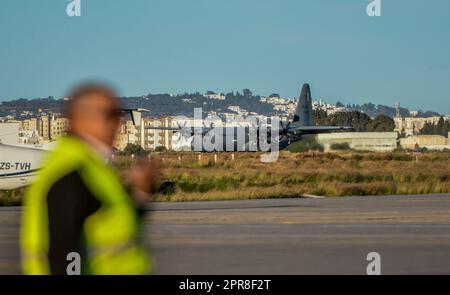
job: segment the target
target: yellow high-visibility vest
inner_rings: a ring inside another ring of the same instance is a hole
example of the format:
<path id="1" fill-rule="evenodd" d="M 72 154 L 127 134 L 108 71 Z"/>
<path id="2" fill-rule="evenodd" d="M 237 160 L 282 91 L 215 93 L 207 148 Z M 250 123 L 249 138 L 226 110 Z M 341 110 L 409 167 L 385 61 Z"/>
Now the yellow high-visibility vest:
<path id="1" fill-rule="evenodd" d="M 55 151 L 49 154 L 36 180 L 27 190 L 25 195 L 21 231 L 22 270 L 26 274 L 46 275 L 51 273 L 48 259 L 49 245 L 49 237 L 47 203 L 47 195 L 53 184 L 66 175 L 74 171 L 78 171 L 84 183 L 101 204 L 100 209 L 88 217 L 83 224 L 83 238 L 87 251 L 86 261 L 83 262 L 87 274 L 146 274 L 150 272 L 151 266 L 148 253 L 139 242 L 140 232 L 140 223 L 132 200 L 122 185 L 119 177 L 91 147 L 78 138 L 72 136 L 68 136 L 60 140 Z"/>

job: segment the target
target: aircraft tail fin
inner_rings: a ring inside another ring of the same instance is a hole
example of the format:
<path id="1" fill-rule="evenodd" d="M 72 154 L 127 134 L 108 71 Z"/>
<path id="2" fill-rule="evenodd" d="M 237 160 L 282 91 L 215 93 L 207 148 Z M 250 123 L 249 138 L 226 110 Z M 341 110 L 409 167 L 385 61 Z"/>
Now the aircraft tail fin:
<path id="1" fill-rule="evenodd" d="M 312 109 L 312 101 L 310 88 L 309 84 L 305 83 L 302 88 L 302 89 L 298 102 L 293 121 L 291 122 L 299 122 L 299 125 L 304 126 L 314 126 L 313 114 Z"/>

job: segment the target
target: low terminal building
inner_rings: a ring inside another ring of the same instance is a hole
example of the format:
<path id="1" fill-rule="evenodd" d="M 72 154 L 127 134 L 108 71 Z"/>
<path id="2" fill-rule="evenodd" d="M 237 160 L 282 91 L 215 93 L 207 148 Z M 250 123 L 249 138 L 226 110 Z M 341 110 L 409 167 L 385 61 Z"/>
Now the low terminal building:
<path id="1" fill-rule="evenodd" d="M 450 132 L 448 137 L 443 136 L 439 135 L 417 135 L 404 138 L 400 138 L 400 144 L 402 148 L 414 150 L 416 148 L 416 144 L 421 148 L 425 148 L 429 150 L 439 150 L 450 149 Z"/>
<path id="2" fill-rule="evenodd" d="M 324 151 L 331 151 L 333 146 L 337 144 L 348 144 L 349 148 L 356 150 L 372 151 L 381 152 L 387 152 L 392 151 L 396 149 L 398 145 L 398 132 L 343 132 L 341 133 L 337 133 L 321 134 L 317 135 L 317 142 L 324 146 Z"/>

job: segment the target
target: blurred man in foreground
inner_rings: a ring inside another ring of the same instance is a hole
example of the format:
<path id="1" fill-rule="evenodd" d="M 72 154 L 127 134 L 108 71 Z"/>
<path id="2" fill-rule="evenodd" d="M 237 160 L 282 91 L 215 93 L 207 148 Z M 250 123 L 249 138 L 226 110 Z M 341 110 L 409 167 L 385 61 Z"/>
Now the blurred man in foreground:
<path id="1" fill-rule="evenodd" d="M 147 253 L 140 243 L 140 216 L 148 195 L 156 185 L 159 176 L 157 165 L 149 161 L 141 161 L 129 170 L 126 187 L 122 182 L 118 175 L 109 164 L 112 153 L 112 146 L 121 121 L 122 112 L 118 108 L 118 103 L 112 90 L 100 84 L 90 84 L 77 87 L 70 96 L 71 99 L 67 106 L 67 114 L 70 121 L 69 135 L 59 140 L 56 150 L 49 154 L 35 183 L 31 185 L 26 193 L 21 235 L 22 259 L 22 266 L 24 274 L 66 274 L 71 260 L 67 257 L 81 257 L 81 274 L 145 274 L 151 272 L 151 264 Z"/>

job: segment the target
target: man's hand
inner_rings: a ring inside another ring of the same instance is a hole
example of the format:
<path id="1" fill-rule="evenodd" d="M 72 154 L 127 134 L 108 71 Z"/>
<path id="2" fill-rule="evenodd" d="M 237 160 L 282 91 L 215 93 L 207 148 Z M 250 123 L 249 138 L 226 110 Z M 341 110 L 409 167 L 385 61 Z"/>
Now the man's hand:
<path id="1" fill-rule="evenodd" d="M 134 164 L 129 168 L 127 175 L 127 182 L 132 190 L 136 205 L 142 205 L 149 201 L 149 195 L 157 190 L 161 182 L 160 161 L 157 157 L 153 156 L 145 157 L 138 158 Z"/>

